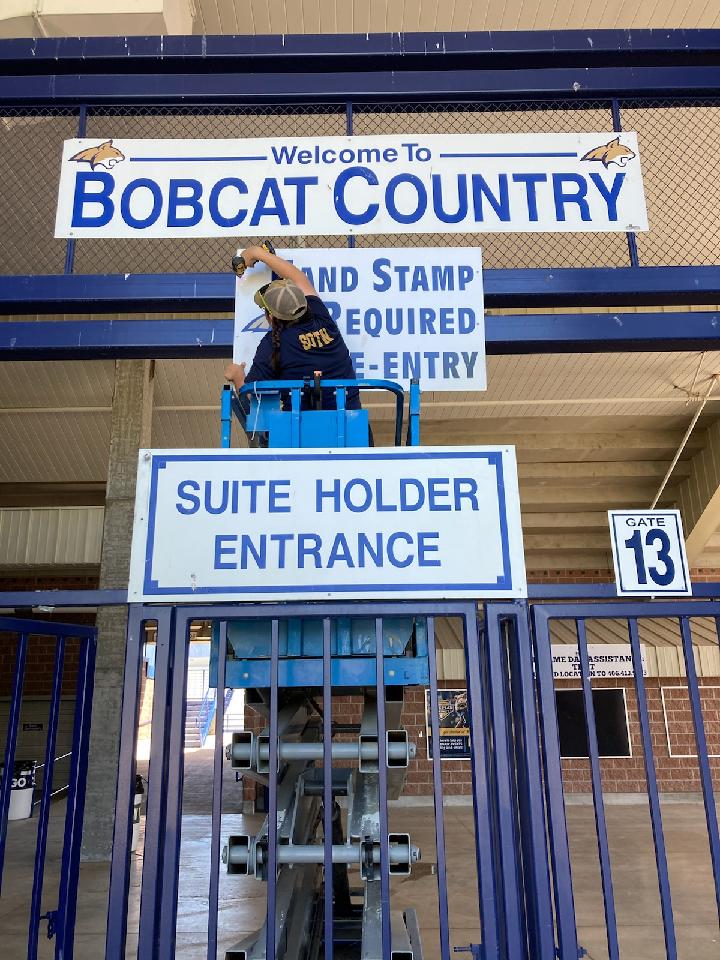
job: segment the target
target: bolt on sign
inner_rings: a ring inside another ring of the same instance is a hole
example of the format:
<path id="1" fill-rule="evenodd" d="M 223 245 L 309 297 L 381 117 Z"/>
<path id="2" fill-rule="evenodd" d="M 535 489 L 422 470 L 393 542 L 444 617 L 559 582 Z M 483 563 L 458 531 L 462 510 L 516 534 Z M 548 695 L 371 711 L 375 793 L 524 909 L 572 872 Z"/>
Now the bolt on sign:
<path id="1" fill-rule="evenodd" d="M 341 235 L 382 233 L 643 231 L 648 229 L 637 137 L 635 133 L 426 135 L 322 138 L 190 140 L 116 139 L 108 128 L 108 137 L 66 140 L 63 147 L 55 235 L 59 237 L 169 237 Z"/>
<path id="2" fill-rule="evenodd" d="M 287 450 L 149 450 L 140 452 L 129 595 L 130 602 L 170 602 L 260 600 L 523 597 L 527 595 L 514 448 L 507 447 L 422 447 L 393 449 Z"/>
<path id="3" fill-rule="evenodd" d="M 420 248 L 290 249 L 277 251 L 281 257 L 292 261 L 306 273 L 337 324 L 350 352 L 358 379 L 389 379 L 409 387 L 410 379 L 419 379 L 425 391 L 486 390 L 486 375 L 481 251 L 478 247 L 462 248 Z M 254 293 L 273 278 L 269 270 L 260 263 L 236 281 L 234 356 L 236 363 L 252 360 L 262 336 L 269 331 L 264 312 L 254 303 Z"/>

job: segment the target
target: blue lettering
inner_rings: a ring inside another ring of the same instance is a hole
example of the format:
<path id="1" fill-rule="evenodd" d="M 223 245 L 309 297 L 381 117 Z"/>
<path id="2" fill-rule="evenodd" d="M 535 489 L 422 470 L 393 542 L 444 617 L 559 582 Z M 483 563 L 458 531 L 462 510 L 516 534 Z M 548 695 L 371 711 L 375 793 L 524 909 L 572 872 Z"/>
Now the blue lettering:
<path id="1" fill-rule="evenodd" d="M 465 307 L 460 307 L 458 310 L 458 332 L 462 334 L 470 333 L 475 329 L 476 323 L 475 315 L 473 309 Z"/>
<path id="2" fill-rule="evenodd" d="M 276 164 L 280 164 L 284 163 L 288 164 L 292 164 L 299 147 L 295 146 L 289 147 L 284 145 L 279 147 L 275 147 L 271 146 L 271 152 Z"/>
<path id="3" fill-rule="evenodd" d="M 441 511 L 446 512 L 452 509 L 450 503 L 439 503 L 438 501 L 445 498 L 449 498 L 449 487 L 450 483 L 449 478 L 430 478 L 428 481 L 428 503 L 430 511 Z"/>
<path id="4" fill-rule="evenodd" d="M 345 485 L 344 494 L 344 501 L 347 509 L 354 513 L 365 512 L 369 507 L 372 501 L 372 492 L 369 482 L 361 478 L 354 478 Z M 353 503 L 351 495 L 351 491 L 356 487 L 361 489 L 361 494 L 364 494 L 364 500 L 358 504 Z"/>
<path id="5" fill-rule="evenodd" d="M 428 559 L 428 554 L 439 553 L 439 548 L 438 544 L 439 536 L 439 532 L 418 532 L 418 565 L 422 567 L 440 567 L 442 562 L 438 559 Z M 430 542 L 432 538 L 436 542 Z"/>
<path id="6" fill-rule="evenodd" d="M 379 208 L 377 203 L 368 204 L 364 212 L 360 213 L 352 213 L 348 208 L 345 201 L 345 190 L 347 185 L 352 179 L 359 178 L 363 179 L 371 186 L 378 186 L 378 180 L 373 171 L 366 167 L 350 167 L 340 173 L 335 182 L 334 193 L 334 206 L 339 217 L 346 223 L 353 225 L 359 225 L 368 223 L 376 216 Z"/>
<path id="7" fill-rule="evenodd" d="M 213 484 L 208 481 L 205 484 L 204 508 L 207 513 L 213 515 L 218 515 L 223 513 L 227 508 L 229 500 L 229 480 L 223 480 L 221 486 L 221 495 L 220 502 L 217 506 L 213 506 L 212 499 Z"/>
<path id="8" fill-rule="evenodd" d="M 420 510 L 423 506 L 425 501 L 425 493 L 423 484 L 415 478 L 401 478 L 399 483 L 400 509 L 403 511 L 412 512 Z M 413 489 L 416 495 L 414 501 L 409 500 L 409 495 Z"/>
<path id="9" fill-rule="evenodd" d="M 289 488 L 292 483 L 288 480 L 269 480 L 269 504 L 268 508 L 270 513 L 287 513 L 292 511 L 290 505 L 281 505 L 280 501 L 285 501 L 289 500 Z M 287 489 L 278 489 L 282 487 Z"/>
<path id="10" fill-rule="evenodd" d="M 343 533 L 336 534 L 327 562 L 327 569 L 333 568 L 337 562 L 343 562 L 347 564 L 350 569 L 355 567 L 347 540 Z"/>
<path id="11" fill-rule="evenodd" d="M 202 220 L 202 207 L 199 201 L 202 195 L 203 189 L 201 183 L 195 179 L 170 179 L 169 184 L 168 209 L 167 223 L 168 227 L 187 227 L 196 225 Z M 183 216 L 179 215 L 178 209 L 183 207 L 190 208 L 190 213 Z M 190 191 L 189 195 L 181 196 L 180 191 Z"/>
<path id="12" fill-rule="evenodd" d="M 349 335 L 359 335 L 360 331 L 360 309 L 353 307 L 346 310 L 346 330 Z"/>
<path id="13" fill-rule="evenodd" d="M 127 185 L 122 194 L 120 208 L 122 218 L 131 227 L 138 229 L 145 229 L 155 223 L 161 215 L 163 199 L 160 187 L 156 182 L 146 178 L 138 178 Z M 149 214 L 143 219 L 134 216 L 130 209 L 131 198 L 135 190 L 145 189 L 150 191 L 153 204 Z"/>
<path id="14" fill-rule="evenodd" d="M 258 489 L 265 484 L 265 480 L 259 479 L 241 480 L 241 486 L 249 488 L 250 492 L 250 505 L 249 509 L 252 514 L 257 513 L 257 499 Z"/>
<path id="15" fill-rule="evenodd" d="M 442 291 L 454 289 L 454 272 L 451 266 L 442 267 L 434 265 L 431 267 L 432 289 L 435 291 L 441 290 Z"/>
<path id="16" fill-rule="evenodd" d="M 248 191 L 246 184 L 241 179 L 233 177 L 227 177 L 221 179 L 213 185 L 209 197 L 208 208 L 212 221 L 222 227 L 235 227 L 242 223 L 247 215 L 247 209 L 239 208 L 233 216 L 227 217 L 220 212 L 219 206 L 221 193 L 227 188 L 233 187 L 241 195 L 246 195 Z"/>
<path id="17" fill-rule="evenodd" d="M 186 501 L 191 505 L 188 507 L 182 506 L 178 502 L 175 507 L 179 513 L 185 515 L 191 515 L 198 512 L 200 508 L 200 499 L 188 491 L 200 492 L 200 485 L 197 481 L 191 480 L 184 480 L 178 486 L 177 494 L 180 500 Z"/>
<path id="18" fill-rule="evenodd" d="M 115 208 L 111 196 L 115 183 L 114 178 L 111 174 L 99 172 L 94 173 L 86 172 L 81 172 L 76 175 L 71 227 L 98 227 L 105 226 L 112 219 Z M 103 209 L 96 215 L 85 215 L 84 208 L 86 204 L 97 204 Z M 92 185 L 99 186 L 100 190 L 94 191 L 87 190 Z"/>
<path id="19" fill-rule="evenodd" d="M 455 478 L 453 485 L 454 501 L 454 510 L 459 511 L 462 509 L 461 504 L 465 498 L 469 501 L 471 510 L 475 511 L 479 511 L 478 500 L 478 486 L 476 481 L 472 478 Z"/>
<path id="20" fill-rule="evenodd" d="M 465 265 L 460 265 L 458 268 L 458 273 L 459 289 L 463 291 L 472 280 L 474 276 L 474 271 L 472 267 Z"/>
<path id="21" fill-rule="evenodd" d="M 391 287 L 391 277 L 389 269 L 390 265 L 389 259 L 385 258 L 377 258 L 373 264 L 373 270 L 374 274 L 377 279 L 373 285 L 373 289 L 378 292 L 385 292 Z"/>
<path id="22" fill-rule="evenodd" d="M 589 206 L 586 199 L 587 185 L 585 178 L 578 174 L 570 173 L 565 174 L 553 172 L 552 177 L 554 201 L 557 221 L 565 222 L 565 204 L 577 203 L 582 221 L 591 221 Z M 565 189 L 566 185 L 576 187 L 571 192 Z"/>
<path id="23" fill-rule="evenodd" d="M 298 565 L 300 569 L 304 569 L 306 557 L 311 556 L 314 560 L 314 567 L 317 569 L 321 568 L 320 548 L 322 544 L 322 538 L 316 534 L 298 534 Z"/>
<path id="24" fill-rule="evenodd" d="M 547 182 L 547 174 L 517 173 L 512 176 L 513 181 L 519 183 L 523 183 L 525 186 L 527 207 L 528 211 L 528 218 L 530 222 L 536 222 L 538 218 L 536 187 L 538 183 Z"/>
<path id="25" fill-rule="evenodd" d="M 266 534 L 260 534 L 259 552 L 255 547 L 251 538 L 246 534 L 242 534 L 240 540 L 240 565 L 241 569 L 248 569 L 248 556 L 251 555 L 258 569 L 265 569 L 267 564 L 266 552 Z"/>
<path id="26" fill-rule="evenodd" d="M 410 224 L 417 222 L 427 210 L 427 191 L 422 181 L 418 177 L 408 173 L 393 176 L 387 184 L 385 195 L 385 202 L 388 213 L 397 223 Z M 403 184 L 409 184 L 415 189 L 417 196 L 415 209 L 406 215 L 398 210 L 395 200 L 396 190 Z"/>
<path id="27" fill-rule="evenodd" d="M 293 533 L 287 534 L 279 533 L 281 534 L 270 534 L 270 541 L 278 543 L 278 569 L 285 569 L 286 544 L 293 539 L 294 535 Z"/>
<path id="28" fill-rule="evenodd" d="M 214 568 L 220 570 L 228 570 L 237 569 L 237 563 L 232 561 L 224 561 L 223 557 L 234 554 L 234 548 L 231 546 L 225 546 L 226 541 L 228 544 L 237 543 L 238 537 L 235 535 L 216 535 L 215 539 L 214 560 Z"/>
<path id="29" fill-rule="evenodd" d="M 324 490 L 322 485 L 323 483 L 322 479 L 316 479 L 316 500 L 315 513 L 323 513 L 323 500 L 328 498 L 333 504 L 333 512 L 340 512 L 340 483 L 339 479 L 333 480 L 332 490 L 328 491 Z"/>
<path id="30" fill-rule="evenodd" d="M 453 212 L 448 212 L 444 209 L 442 201 L 442 178 L 440 174 L 432 174 L 431 178 L 434 212 L 438 219 L 445 223 L 455 224 L 460 222 L 466 218 L 468 213 L 468 202 L 467 179 L 466 174 L 457 174 L 457 189 L 458 195 L 457 210 Z"/>
<path id="31" fill-rule="evenodd" d="M 277 217 L 281 225 L 285 226 L 289 225 L 289 219 L 282 198 L 277 181 L 273 178 L 266 178 L 261 188 L 257 203 L 250 221 L 250 226 L 257 226 L 263 217 Z M 268 201 L 271 196 L 273 202 L 268 206 Z"/>
<path id="32" fill-rule="evenodd" d="M 316 186 L 319 182 L 317 177 L 294 177 L 284 179 L 284 183 L 288 186 L 294 186 L 296 189 L 296 217 L 295 222 L 299 225 L 305 224 L 306 220 L 306 191 L 308 186 Z"/>
<path id="33" fill-rule="evenodd" d="M 349 266 L 343 266 L 341 269 L 341 292 L 350 292 L 356 289 L 359 281 L 359 275 L 356 268 Z"/>
<path id="34" fill-rule="evenodd" d="M 369 537 L 363 533 L 358 533 L 358 566 L 363 569 L 366 565 L 365 556 L 367 552 L 376 567 L 383 567 L 382 539 L 382 534 L 378 533 L 375 536 L 375 546 L 371 545 Z"/>
<path id="35" fill-rule="evenodd" d="M 395 544 L 399 541 L 403 541 L 411 547 L 413 543 L 413 539 L 410 534 L 402 532 L 397 532 L 390 535 L 387 542 L 387 550 L 388 558 L 393 566 L 400 568 L 404 568 L 410 565 L 413 560 L 413 554 L 409 551 L 404 559 L 399 559 L 395 552 Z"/>
<path id="36" fill-rule="evenodd" d="M 485 179 L 481 174 L 475 173 L 472 177 L 472 182 L 474 213 L 475 220 L 480 222 L 484 221 L 483 198 L 486 198 L 500 221 L 509 222 L 511 217 L 507 174 L 498 174 L 498 197 L 493 193 Z"/>
<path id="37" fill-rule="evenodd" d="M 617 209 L 617 200 L 626 175 L 623 171 L 615 174 L 612 186 L 609 191 L 600 174 L 594 172 L 589 175 L 598 190 L 606 203 L 608 211 L 608 219 L 612 222 L 616 222 L 618 218 Z"/>

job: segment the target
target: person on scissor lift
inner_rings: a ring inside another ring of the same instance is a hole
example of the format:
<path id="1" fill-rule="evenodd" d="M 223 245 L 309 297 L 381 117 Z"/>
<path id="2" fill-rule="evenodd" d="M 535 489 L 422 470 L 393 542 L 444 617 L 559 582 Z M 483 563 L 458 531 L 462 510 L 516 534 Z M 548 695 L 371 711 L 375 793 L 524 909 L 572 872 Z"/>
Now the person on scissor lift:
<path id="1" fill-rule="evenodd" d="M 245 363 L 231 363 L 226 367 L 225 376 L 238 390 L 247 383 L 285 379 L 300 380 L 311 378 L 319 371 L 323 379 L 356 380 L 350 355 L 339 329 L 305 273 L 264 246 L 253 245 L 247 248 L 232 263 L 239 275 L 259 262 L 264 263 L 279 278 L 263 286 L 256 292 L 254 300 L 265 312 L 270 329 L 260 342 L 248 372 Z M 346 409 L 360 409 L 358 389 L 347 389 Z M 334 390 L 322 390 L 322 409 L 334 409 L 336 405 Z M 304 391 L 303 407 L 310 407 L 310 391 Z"/>

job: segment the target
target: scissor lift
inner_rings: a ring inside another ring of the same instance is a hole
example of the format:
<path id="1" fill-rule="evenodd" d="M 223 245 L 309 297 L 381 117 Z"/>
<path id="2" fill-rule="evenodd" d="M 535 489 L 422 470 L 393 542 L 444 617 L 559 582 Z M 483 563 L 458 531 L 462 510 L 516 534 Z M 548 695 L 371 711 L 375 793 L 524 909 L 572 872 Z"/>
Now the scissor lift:
<path id="1" fill-rule="evenodd" d="M 412 685 L 427 686 L 429 678 L 426 618 L 421 616 L 385 617 L 382 626 L 385 681 L 383 703 L 378 705 L 376 675 L 376 619 L 369 617 L 338 617 L 330 622 L 331 687 L 334 694 L 362 698 L 360 723 L 331 723 L 332 789 L 324 787 L 324 735 L 323 660 L 324 624 L 308 607 L 308 617 L 280 620 L 278 637 L 277 768 L 271 771 L 270 712 L 271 622 L 267 619 L 230 621 L 226 626 L 225 687 L 246 690 L 246 702 L 268 721 L 259 736 L 250 731 L 235 732 L 225 754 L 237 772 L 263 786 L 276 775 L 277 839 L 275 895 L 268 897 L 268 923 L 274 900 L 275 958 L 307 960 L 327 954 L 323 913 L 326 857 L 324 835 L 332 823 L 332 938 L 335 957 L 382 960 L 381 856 L 389 859 L 389 875 L 409 875 L 420 854 L 409 833 L 390 833 L 381 841 L 381 788 L 389 799 L 399 798 L 415 747 L 400 724 L 405 690 Z M 273 448 L 319 448 L 368 447 L 371 436 L 367 409 L 346 409 L 348 390 L 390 392 L 396 403 L 394 444 L 402 446 L 405 404 L 405 391 L 392 381 L 319 380 L 277 381 L 248 384 L 237 393 L 229 386 L 224 389 L 221 402 L 222 446 L 230 448 L 233 416 L 241 423 L 251 445 Z M 269 825 L 267 817 L 258 834 L 229 836 L 223 857 L 229 873 L 268 881 Z M 423 956 L 415 910 L 391 911 L 392 958 L 418 960 Z M 226 960 L 267 959 L 268 930 L 264 927 L 227 950 Z M 406 445 L 419 445 L 420 389 L 412 382 L 408 399 Z M 220 627 L 213 631 L 210 684 L 217 685 Z M 337 409 L 322 409 L 322 391 L 333 390 Z M 346 798 L 346 817 L 342 813 L 338 798 Z M 331 794 L 332 816 L 323 807 Z"/>

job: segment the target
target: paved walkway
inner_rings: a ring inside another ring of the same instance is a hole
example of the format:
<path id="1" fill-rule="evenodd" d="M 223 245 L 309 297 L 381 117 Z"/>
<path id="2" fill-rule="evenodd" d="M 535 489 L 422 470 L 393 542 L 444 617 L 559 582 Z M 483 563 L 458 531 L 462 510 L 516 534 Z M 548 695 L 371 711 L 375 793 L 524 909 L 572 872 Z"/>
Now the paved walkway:
<path id="1" fill-rule="evenodd" d="M 606 807 L 622 958 L 629 960 L 656 960 L 665 956 L 654 863 L 652 836 L 646 805 L 610 805 Z M 664 803 L 663 810 L 680 960 L 719 960 L 720 940 L 702 803 L 696 802 Z M 199 960 L 206 957 L 207 901 L 210 822 L 208 814 L 213 751 L 207 749 L 187 754 L 178 920 L 177 960 Z M 393 909 L 413 906 L 419 913 L 426 960 L 439 958 L 436 879 L 431 870 L 435 859 L 433 807 L 392 805 L 391 829 L 409 832 L 422 849 L 423 860 L 408 878 L 392 880 Z M 592 806 L 571 804 L 568 813 L 577 916 L 581 942 L 592 960 L 603 960 L 608 957 Z M 445 811 L 451 945 L 458 946 L 479 940 L 472 810 L 467 806 L 451 805 Z M 10 823 L 5 877 L 0 904 L 0 957 L 4 960 L 25 960 L 27 939 L 27 907 L 31 890 L 36 821 Z M 251 878 L 229 876 L 220 870 L 219 958 L 237 939 L 260 926 L 264 917 L 265 885 Z M 76 960 L 102 960 L 106 909 L 107 869 L 103 864 L 82 864 L 75 954 Z M 255 832 L 262 818 L 241 815 L 241 796 L 227 764 L 222 834 Z M 63 804 L 57 804 L 53 812 L 48 849 L 48 875 L 43 910 L 55 908 L 62 833 Z M 135 957 L 142 859 L 142 850 L 132 857 L 128 957 Z M 41 938 L 39 957 L 43 960 L 53 957 L 53 945 Z"/>

